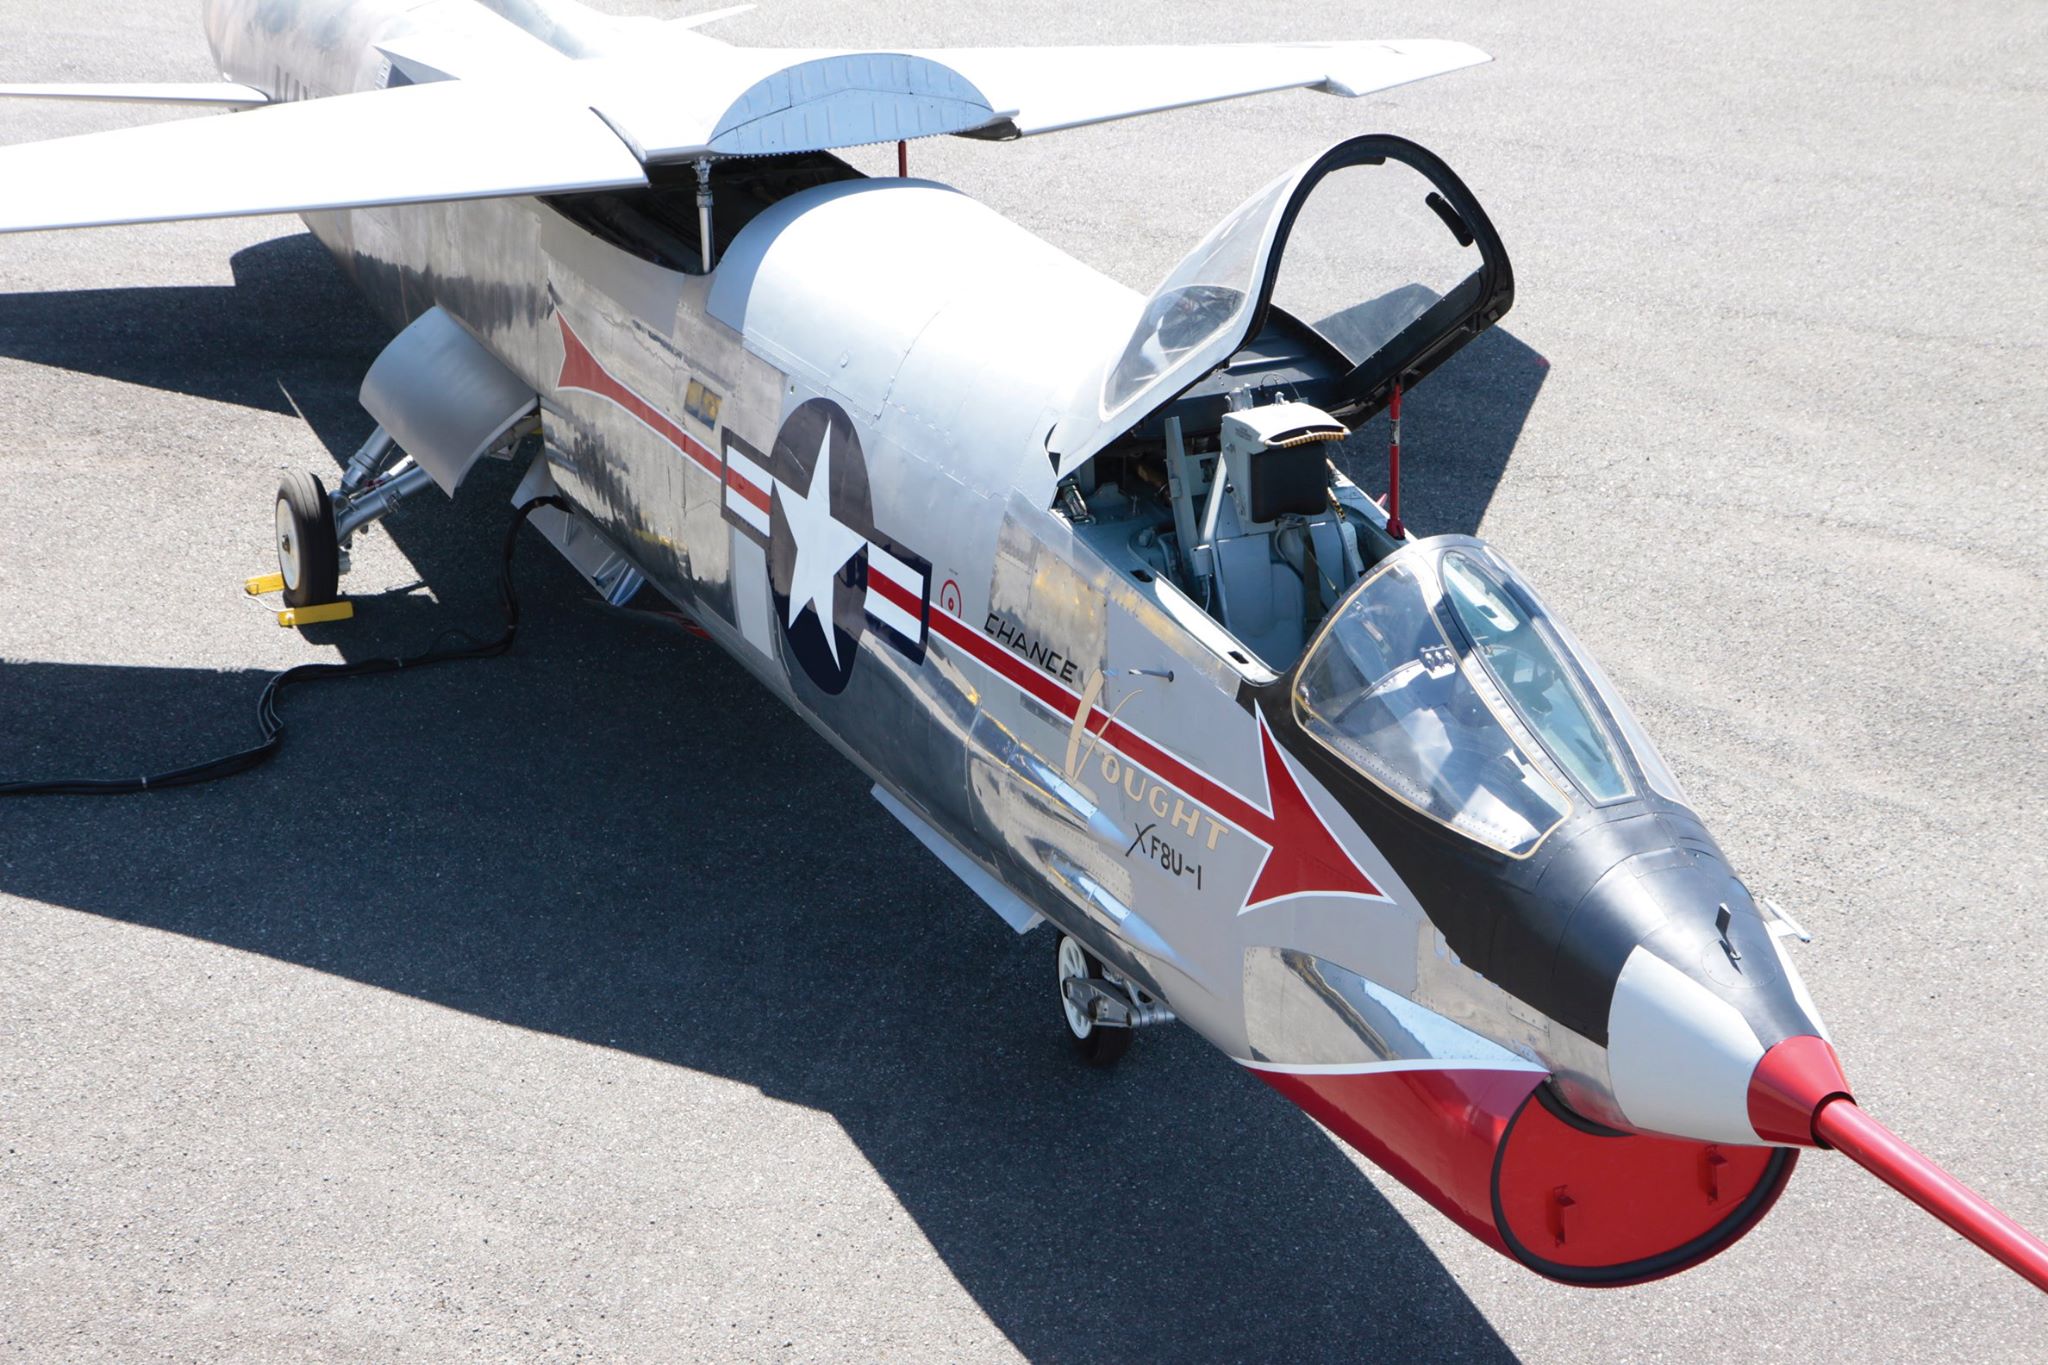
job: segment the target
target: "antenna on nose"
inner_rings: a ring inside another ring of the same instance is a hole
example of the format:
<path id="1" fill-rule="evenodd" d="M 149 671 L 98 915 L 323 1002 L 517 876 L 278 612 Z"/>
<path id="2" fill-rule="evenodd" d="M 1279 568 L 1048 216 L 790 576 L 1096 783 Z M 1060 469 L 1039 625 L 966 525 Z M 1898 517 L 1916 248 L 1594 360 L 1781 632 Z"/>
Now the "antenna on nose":
<path id="1" fill-rule="evenodd" d="M 2048 1246 L 1866 1113 L 1853 1099 L 1832 1047 L 1821 1037 L 1802 1035 L 1784 1039 L 1765 1052 L 1749 1083 L 1750 1124 L 1760 1136 L 1772 1141 L 1833 1148 L 1871 1172 L 2042 1291 L 2048 1292 Z"/>
<path id="2" fill-rule="evenodd" d="M 1834 1096 L 1822 1104 L 1813 1117 L 1814 1136 L 1873 1173 L 1954 1230 L 2044 1292 L 2048 1292 L 2048 1246 L 1885 1127 L 1846 1096 Z"/>
<path id="3" fill-rule="evenodd" d="M 1719 905 L 1715 923 L 1723 950 L 1733 964 L 1739 964 L 1742 956 L 1731 937 L 1731 931 L 1733 916 L 1729 906 L 1724 902 Z"/>

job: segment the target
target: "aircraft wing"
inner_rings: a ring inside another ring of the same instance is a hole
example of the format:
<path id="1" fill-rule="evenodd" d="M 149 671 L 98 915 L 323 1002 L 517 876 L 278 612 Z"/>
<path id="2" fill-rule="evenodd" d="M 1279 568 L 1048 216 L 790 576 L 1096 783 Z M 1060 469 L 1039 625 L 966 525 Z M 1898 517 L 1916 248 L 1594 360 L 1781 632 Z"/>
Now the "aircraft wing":
<path id="1" fill-rule="evenodd" d="M 220 81 L 179 83 L 61 84 L 46 83 L 24 84 L 0 84 L 0 97 L 11 97 L 142 103 L 155 103 L 226 108 L 248 108 L 267 104 L 271 101 L 264 92 L 253 87 Z"/>
<path id="2" fill-rule="evenodd" d="M 753 155 L 834 148 L 949 133 L 1002 140 L 1293 88 L 1357 97 L 1488 61 L 1485 52 L 1443 39 L 1199 46 L 1064 47 L 843 51 L 732 47 L 695 33 L 677 31 L 644 55 L 577 62 L 579 86 L 651 163 L 707 155 Z M 693 72 L 687 85 L 672 79 L 679 63 Z"/>
<path id="3" fill-rule="evenodd" d="M 0 232 L 274 213 L 643 185 L 646 174 L 632 151 L 589 107 L 545 100 L 515 87 L 450 81 L 274 105 L 224 117 L 170 122 L 0 148 Z"/>
<path id="4" fill-rule="evenodd" d="M 381 46 L 414 84 L 249 109 L 226 118 L 189 120 L 0 148 L 0 232 L 571 192 L 645 185 L 644 163 L 831 149 L 945 134 L 1002 140 L 1296 87 L 1355 97 L 1484 62 L 1487 55 L 1462 43 L 1432 40 L 1171 47 L 985 48 L 898 52 L 734 48 L 668 22 L 633 31 L 646 51 L 573 60 L 520 33 L 502 42 L 462 42 L 431 29 Z M 60 98 L 151 100 L 196 105 L 245 105 L 265 98 L 249 86 L 209 85 L 0 85 L 0 92 Z"/>
<path id="5" fill-rule="evenodd" d="M 1016 108 L 1009 121 L 1017 135 L 1024 136 L 1287 89 L 1308 88 L 1353 98 L 1490 61 L 1484 51 L 1443 39 L 1179 47 L 1095 47 L 938 50 L 922 54 L 947 65 L 975 84 L 996 108 Z"/>

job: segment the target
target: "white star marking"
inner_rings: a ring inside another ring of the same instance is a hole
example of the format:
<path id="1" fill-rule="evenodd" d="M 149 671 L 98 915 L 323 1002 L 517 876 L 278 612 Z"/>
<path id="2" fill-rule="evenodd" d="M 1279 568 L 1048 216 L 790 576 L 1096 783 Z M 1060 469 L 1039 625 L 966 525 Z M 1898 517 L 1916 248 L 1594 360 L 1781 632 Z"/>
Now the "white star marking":
<path id="1" fill-rule="evenodd" d="M 798 497 L 789 483 L 778 479 L 776 487 L 796 551 L 791 577 L 786 625 L 792 627 L 806 606 L 815 606 L 834 665 L 839 666 L 833 613 L 834 579 L 847 562 L 865 545 L 865 538 L 832 517 L 830 483 L 830 427 L 828 422 L 806 494 Z"/>

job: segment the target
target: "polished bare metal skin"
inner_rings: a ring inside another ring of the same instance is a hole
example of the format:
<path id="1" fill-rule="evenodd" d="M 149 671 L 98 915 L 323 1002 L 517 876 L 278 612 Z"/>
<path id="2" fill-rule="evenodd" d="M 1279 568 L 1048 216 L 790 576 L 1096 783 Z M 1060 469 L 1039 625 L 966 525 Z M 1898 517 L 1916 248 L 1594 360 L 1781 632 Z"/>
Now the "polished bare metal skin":
<path id="1" fill-rule="evenodd" d="M 793 412 L 823 398 L 847 414 L 860 455 L 864 526 L 929 563 L 929 612 L 1025 661 L 1053 687 L 1206 777 L 1253 812 L 1273 808 L 1263 713 L 1242 699 L 1278 676 L 1173 590 L 1060 510 L 1051 442 L 1058 427 L 1102 428 L 1089 387 L 1132 328 L 1143 300 L 961 195 L 929 183 L 850 180 L 801 192 L 770 207 L 733 239 L 711 275 L 666 268 L 607 243 L 541 200 L 505 199 L 307 214 L 308 224 L 395 328 L 438 306 L 539 395 L 547 487 L 873 779 L 1005 887 L 1237 1059 L 1272 1068 L 1424 1060 L 1551 1071 L 1588 1112 L 1618 1118 L 1602 1044 L 1563 1027 L 1465 966 L 1369 834 L 1290 758 L 1282 761 L 1371 893 L 1300 894 L 1246 907 L 1270 851 L 1262 832 L 1176 783 L 1140 751 L 1090 733 L 1074 702 L 1047 704 L 935 627 L 916 663 L 864 622 L 858 593 L 835 591 L 834 624 L 859 653 L 840 691 L 824 692 L 791 658 L 778 613 L 771 549 L 735 521 L 716 464 L 735 441 L 760 464 Z M 374 89 L 393 75 L 378 46 L 450 20 L 446 8 L 389 0 L 211 0 L 206 24 L 226 77 L 290 98 Z M 577 55 L 602 50 L 606 37 L 533 5 L 470 9 L 479 44 L 515 25 Z M 666 431 L 623 414 L 616 400 L 561 381 L 573 344 L 711 457 L 693 461 Z M 1337 494 L 1355 522 L 1385 529 L 1382 509 L 1341 481 Z M 691 386 L 718 395 L 714 422 L 688 410 Z M 843 454 L 832 479 L 849 494 Z"/>

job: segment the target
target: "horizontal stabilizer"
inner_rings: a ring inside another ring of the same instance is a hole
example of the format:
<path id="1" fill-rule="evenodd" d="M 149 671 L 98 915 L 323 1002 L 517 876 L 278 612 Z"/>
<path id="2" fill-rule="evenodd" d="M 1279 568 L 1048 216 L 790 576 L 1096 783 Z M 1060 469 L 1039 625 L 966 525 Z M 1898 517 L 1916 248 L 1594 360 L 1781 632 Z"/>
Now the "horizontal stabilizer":
<path id="1" fill-rule="evenodd" d="M 270 102 L 267 94 L 253 87 L 225 82 L 195 82 L 188 83 L 54 84 L 0 84 L 0 97 L 11 97 L 135 103 L 158 103 L 238 109 L 265 105 Z"/>
<path id="2" fill-rule="evenodd" d="M 291 212 L 377 205 L 564 192 L 645 184 L 644 170 L 630 148 L 590 108 L 545 100 L 518 88 L 451 81 L 275 105 L 223 118 L 178 121 L 0 148 L 0 232 Z"/>

